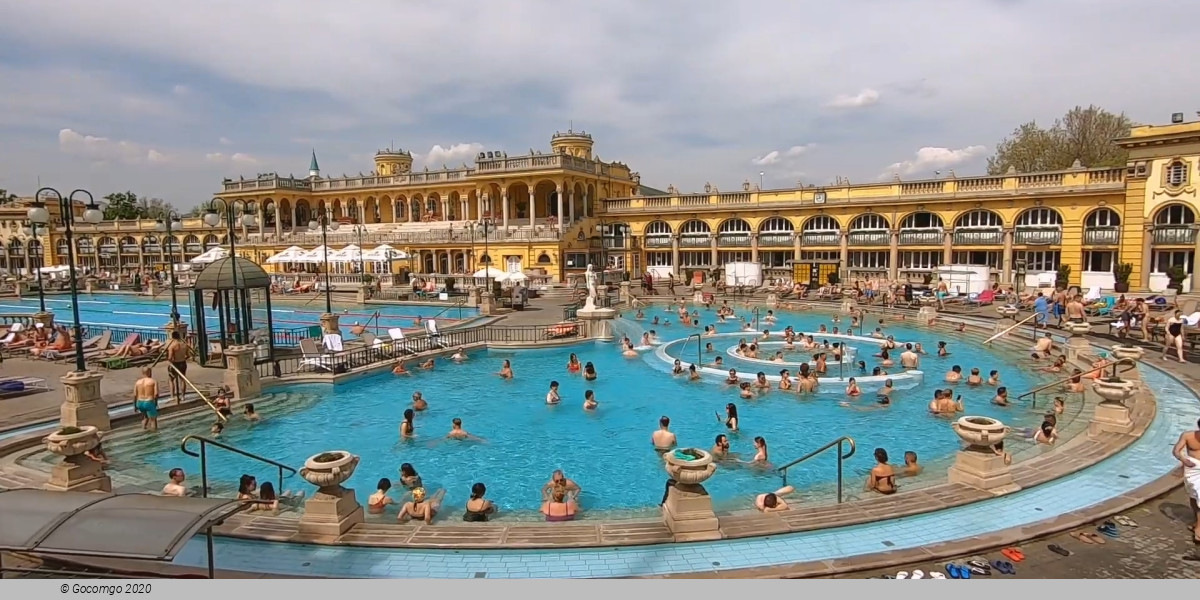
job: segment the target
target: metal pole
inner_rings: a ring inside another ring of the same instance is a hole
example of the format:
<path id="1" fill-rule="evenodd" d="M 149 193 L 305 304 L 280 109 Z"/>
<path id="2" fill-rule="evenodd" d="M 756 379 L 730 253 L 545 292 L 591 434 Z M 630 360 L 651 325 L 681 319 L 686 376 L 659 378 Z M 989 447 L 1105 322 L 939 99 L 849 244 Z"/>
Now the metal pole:
<path id="1" fill-rule="evenodd" d="M 236 233 L 233 221 L 233 217 L 235 213 L 235 203 L 225 202 L 227 227 L 229 235 L 229 241 L 230 251 L 232 284 L 235 291 L 234 318 L 236 323 L 234 335 L 235 343 L 240 344 L 245 343 L 242 331 L 243 327 L 242 319 L 241 300 L 240 294 L 236 292 L 238 288 L 236 255 L 235 248 L 235 241 Z"/>
<path id="2" fill-rule="evenodd" d="M 85 372 L 86 368 L 83 336 L 79 305 L 76 271 L 76 260 L 72 226 L 74 221 L 73 204 L 73 199 L 76 193 L 82 192 L 88 196 L 89 205 L 94 204 L 94 200 L 91 194 L 84 190 L 77 189 L 71 193 L 68 198 L 64 198 L 55 190 L 60 206 L 60 215 L 64 222 L 66 238 L 68 243 L 69 271 L 75 343 L 75 362 L 76 372 Z"/>
<path id="3" fill-rule="evenodd" d="M 207 498 L 208 488 L 206 453 L 206 445 L 204 440 L 200 439 L 200 463 L 202 483 L 202 497 Z"/>
<path id="4" fill-rule="evenodd" d="M 169 257 L 168 261 L 169 269 L 171 297 L 172 304 L 171 315 L 172 321 L 177 328 L 180 318 L 176 296 L 177 282 L 175 271 L 175 259 L 174 252 L 170 250 L 168 252 Z M 166 233 L 168 239 L 173 239 L 172 226 L 173 215 L 168 211 L 166 214 L 165 223 Z"/>
<path id="5" fill-rule="evenodd" d="M 360 281 L 363 281 L 365 277 L 365 263 L 362 250 L 363 242 L 362 238 L 365 227 L 362 224 L 356 225 L 356 231 L 358 235 L 359 251 Z"/>
<path id="6" fill-rule="evenodd" d="M 30 231 L 35 241 L 37 241 L 38 257 L 37 266 L 35 267 L 36 278 L 38 285 L 38 291 L 40 312 L 45 313 L 46 308 L 42 278 L 41 272 L 41 268 L 44 263 L 44 258 L 45 248 L 43 247 L 39 238 L 39 224 L 30 222 Z M 32 263 L 32 256 L 30 262 Z"/>
<path id="7" fill-rule="evenodd" d="M 323 255 L 325 272 L 324 276 L 325 284 L 325 302 L 327 314 L 332 314 L 330 281 L 327 240 L 327 228 L 329 219 L 331 215 L 331 209 L 327 208 L 325 213 L 321 218 L 321 231 Z"/>
<path id="8" fill-rule="evenodd" d="M 837 476 L 837 490 L 838 504 L 842 503 L 843 499 L 843 456 L 842 447 L 843 441 L 839 440 L 837 448 L 838 457 L 837 462 L 837 467 L 838 471 Z"/>
<path id="9" fill-rule="evenodd" d="M 208 575 L 209 579 L 215 579 L 215 556 L 213 534 L 211 525 L 206 528 L 206 550 L 208 562 Z"/>

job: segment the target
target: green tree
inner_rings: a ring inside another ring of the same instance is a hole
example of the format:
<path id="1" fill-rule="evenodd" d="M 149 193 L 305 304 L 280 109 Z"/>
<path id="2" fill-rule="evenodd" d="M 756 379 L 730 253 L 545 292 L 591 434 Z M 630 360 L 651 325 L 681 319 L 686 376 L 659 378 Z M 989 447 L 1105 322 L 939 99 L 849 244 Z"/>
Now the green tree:
<path id="1" fill-rule="evenodd" d="M 1126 165 L 1127 152 L 1115 144 L 1114 140 L 1128 135 L 1134 123 L 1123 113 L 1115 114 L 1094 105 L 1086 107 L 1076 106 L 1047 128 L 1040 127 L 1035 121 L 1024 123 L 996 145 L 995 154 L 988 159 L 988 174 L 1003 174 L 1011 168 L 1022 173 L 1068 169 L 1077 159 L 1084 167 L 1117 167 Z"/>
<path id="2" fill-rule="evenodd" d="M 141 216 L 138 196 L 131 191 L 116 193 L 110 193 L 102 198 L 107 203 L 104 209 L 104 217 L 106 220 L 127 219 L 136 219 Z"/>
<path id="3" fill-rule="evenodd" d="M 160 198 L 155 198 L 141 197 L 138 202 L 139 215 L 144 218 L 151 218 L 155 219 L 164 218 L 169 213 L 174 211 L 174 207 L 168 202 Z"/>

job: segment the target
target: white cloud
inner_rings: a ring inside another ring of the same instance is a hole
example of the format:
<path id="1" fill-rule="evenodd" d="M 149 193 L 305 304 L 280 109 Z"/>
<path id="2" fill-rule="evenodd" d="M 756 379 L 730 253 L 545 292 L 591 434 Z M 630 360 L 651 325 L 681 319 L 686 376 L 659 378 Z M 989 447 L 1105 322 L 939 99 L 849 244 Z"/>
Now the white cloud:
<path id="1" fill-rule="evenodd" d="M 218 153 L 208 153 L 203 156 L 209 162 L 222 164 L 249 165 L 259 164 L 260 160 L 246 153 L 236 153 L 229 155 L 217 152 Z"/>
<path id="2" fill-rule="evenodd" d="M 452 168 L 464 163 L 471 164 L 479 152 L 484 149 L 484 144 L 471 142 L 454 144 L 447 147 L 435 144 L 428 153 L 414 153 L 414 161 L 418 161 L 422 164 L 431 168 L 440 168 L 443 164 Z"/>
<path id="3" fill-rule="evenodd" d="M 761 166 L 766 166 L 775 165 L 785 160 L 798 157 L 810 150 L 816 144 L 811 144 L 793 146 L 785 150 L 774 150 L 764 155 L 750 160 L 754 165 Z"/>
<path id="4" fill-rule="evenodd" d="M 105 137 L 83 134 L 68 128 L 59 130 L 58 138 L 59 150 L 64 153 L 85 158 L 94 162 L 104 162 L 117 161 L 127 163 L 162 163 L 167 161 L 167 157 L 162 153 L 152 148 L 145 148 L 134 142 L 126 140 L 113 140 Z"/>
<path id="5" fill-rule="evenodd" d="M 973 145 L 957 149 L 953 149 L 941 147 L 924 147 L 919 149 L 913 159 L 894 163 L 888 166 L 884 171 L 880 178 L 887 178 L 896 175 L 908 175 L 933 176 L 933 171 L 956 166 L 982 157 L 988 151 L 984 145 Z"/>
<path id="6" fill-rule="evenodd" d="M 222 145 L 226 145 L 226 146 L 234 144 L 233 143 L 233 141 L 228 138 L 224 137 L 220 137 L 218 142 Z"/>
<path id="7" fill-rule="evenodd" d="M 852 108 L 862 108 L 877 104 L 880 101 L 881 95 L 878 91 L 869 88 L 865 88 L 856 94 L 852 95 L 840 94 L 827 103 L 828 107 L 845 109 Z"/>
<path id="8" fill-rule="evenodd" d="M 179 96 L 186 96 L 190 94 L 191 90 L 188 86 L 181 84 L 177 84 L 172 87 L 172 94 Z"/>

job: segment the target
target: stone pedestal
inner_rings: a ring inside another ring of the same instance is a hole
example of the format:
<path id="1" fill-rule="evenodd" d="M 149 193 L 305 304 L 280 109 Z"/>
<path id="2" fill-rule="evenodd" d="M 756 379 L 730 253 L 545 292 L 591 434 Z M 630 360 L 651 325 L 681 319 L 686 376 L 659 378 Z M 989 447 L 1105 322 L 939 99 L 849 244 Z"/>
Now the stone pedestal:
<path id="1" fill-rule="evenodd" d="M 107 431 L 111 429 L 111 424 L 106 403 L 101 398 L 100 384 L 103 377 L 100 373 L 91 371 L 71 372 L 60 379 L 64 389 L 65 400 L 60 408 L 60 424 L 64 427 L 75 427 L 94 426 L 100 431 Z"/>
<path id="2" fill-rule="evenodd" d="M 335 333 L 340 334 L 339 316 L 337 314 L 325 313 L 318 318 L 322 327 L 323 333 Z"/>
<path id="3" fill-rule="evenodd" d="M 1019 490 L 1019 486 L 1015 484 L 1008 465 L 1005 466 L 1003 457 L 996 454 L 988 447 L 969 446 L 968 448 L 957 453 L 955 463 L 947 470 L 950 483 L 960 483 L 998 495 L 1010 493 Z"/>
<path id="4" fill-rule="evenodd" d="M 480 316 L 491 316 L 496 314 L 496 304 L 494 295 L 489 291 L 485 290 L 480 294 L 479 309 Z"/>
<path id="5" fill-rule="evenodd" d="M 93 491 L 112 492 L 112 485 L 110 477 L 104 472 L 100 463 L 89 458 L 85 455 L 80 454 L 75 456 L 65 457 L 61 463 L 52 467 L 48 482 L 44 485 L 44 489 L 58 491 L 88 492 Z"/>
<path id="6" fill-rule="evenodd" d="M 589 338 L 607 341 L 611 341 L 614 337 L 612 331 L 611 322 L 616 316 L 616 311 L 609 308 L 596 308 L 590 298 L 586 306 L 577 311 L 577 318 L 586 323 Z"/>
<path id="7" fill-rule="evenodd" d="M 721 539 L 718 520 L 713 509 L 710 496 L 702 485 L 679 483 L 669 489 L 666 501 L 662 507 L 664 521 L 677 542 L 706 541 Z"/>
<path id="8" fill-rule="evenodd" d="M 224 354 L 227 364 L 223 381 L 231 390 L 235 401 L 249 400 L 261 396 L 262 388 L 258 371 L 254 363 L 256 346 L 252 345 L 241 345 L 226 348 Z"/>
<path id="9" fill-rule="evenodd" d="M 93 294 L 94 292 L 95 280 L 91 278 L 87 278 L 85 281 L 85 292 L 88 294 Z"/>
<path id="10" fill-rule="evenodd" d="M 156 297 L 159 292 L 159 285 L 156 279 L 151 279 L 147 281 L 146 289 L 147 293 L 152 297 Z"/>
<path id="11" fill-rule="evenodd" d="M 466 306 L 473 307 L 478 307 L 480 304 L 482 289 L 477 286 L 473 286 L 468 289 L 466 304 Z"/>
<path id="12" fill-rule="evenodd" d="M 1122 404 L 1107 402 L 1102 402 L 1096 405 L 1094 416 L 1089 423 L 1088 430 L 1089 435 L 1094 436 L 1104 433 L 1129 434 L 1135 428 L 1130 416 L 1130 409 Z"/>
<path id="13" fill-rule="evenodd" d="M 850 314 L 854 312 L 857 308 L 857 303 L 855 299 L 851 298 L 843 298 L 841 302 L 840 308 L 840 312 L 844 314 Z"/>
<path id="14" fill-rule="evenodd" d="M 34 313 L 32 316 L 34 323 L 39 323 L 48 329 L 52 326 L 54 319 L 54 313 L 47 311 L 40 311 Z"/>
<path id="15" fill-rule="evenodd" d="M 938 312 L 936 306 L 923 306 L 918 310 L 917 317 L 918 321 L 926 324 L 938 317 Z"/>
<path id="16" fill-rule="evenodd" d="M 359 304 L 365 304 L 369 298 L 372 290 L 373 290 L 373 285 L 364 283 L 359 286 L 356 293 L 356 302 Z"/>
<path id="17" fill-rule="evenodd" d="M 704 295 L 701 289 L 695 289 L 693 295 L 692 301 L 696 304 L 704 304 L 705 300 L 704 299 Z"/>
<path id="18" fill-rule="evenodd" d="M 364 521 L 364 511 L 355 498 L 354 490 L 336 486 L 326 488 L 322 488 L 304 503 L 304 513 L 299 520 L 298 529 L 300 533 L 305 534 L 334 537 L 344 534 L 354 526 Z"/>
<path id="19" fill-rule="evenodd" d="M 167 333 L 168 339 L 172 338 L 174 332 L 179 331 L 181 340 L 186 340 L 187 336 L 187 324 L 182 321 L 175 321 L 171 320 L 164 327 L 164 329 Z"/>
<path id="20" fill-rule="evenodd" d="M 619 285 L 619 301 L 624 303 L 631 304 L 632 300 L 631 287 L 631 282 L 627 281 L 622 281 Z"/>

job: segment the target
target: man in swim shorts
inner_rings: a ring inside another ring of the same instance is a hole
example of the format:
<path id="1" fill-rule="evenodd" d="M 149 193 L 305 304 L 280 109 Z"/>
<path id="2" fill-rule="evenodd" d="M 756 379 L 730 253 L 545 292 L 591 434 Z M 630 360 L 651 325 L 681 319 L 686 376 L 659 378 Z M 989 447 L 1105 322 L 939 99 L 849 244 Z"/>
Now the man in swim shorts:
<path id="1" fill-rule="evenodd" d="M 143 416 L 142 424 L 144 430 L 157 431 L 158 407 L 159 392 L 156 380 L 153 378 L 151 368 L 146 366 L 142 371 L 142 376 L 135 384 L 134 388 L 135 410 Z"/>
<path id="2" fill-rule="evenodd" d="M 191 350 L 183 340 L 180 331 L 176 330 L 171 333 L 171 338 L 166 348 L 166 358 L 172 368 L 168 370 L 171 396 L 177 405 L 181 402 L 186 390 L 183 379 L 186 375 L 187 369 L 187 362 Z"/>

